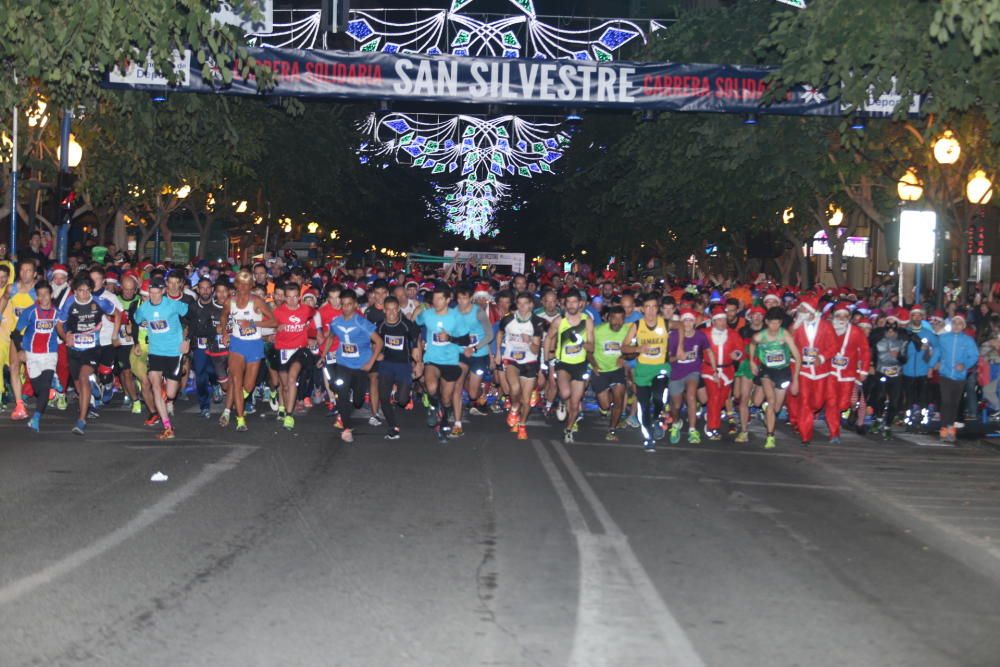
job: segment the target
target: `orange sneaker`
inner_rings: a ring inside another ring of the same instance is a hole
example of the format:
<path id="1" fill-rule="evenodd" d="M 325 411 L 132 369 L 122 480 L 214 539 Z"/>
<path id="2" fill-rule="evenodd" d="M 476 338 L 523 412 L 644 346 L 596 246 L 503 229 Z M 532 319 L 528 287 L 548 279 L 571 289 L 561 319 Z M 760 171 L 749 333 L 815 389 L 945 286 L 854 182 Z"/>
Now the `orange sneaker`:
<path id="1" fill-rule="evenodd" d="M 29 418 L 29 416 L 24 403 L 19 401 L 16 406 L 11 415 L 11 419 L 17 421 L 21 420 L 25 420 Z"/>
<path id="2" fill-rule="evenodd" d="M 341 415 L 337 415 L 336 419 L 333 425 L 337 429 L 342 430 L 346 429 Z"/>
<path id="3" fill-rule="evenodd" d="M 527 440 L 528 436 L 526 426 L 522 424 L 518 424 L 516 428 L 517 438 L 519 440 Z"/>
<path id="4" fill-rule="evenodd" d="M 175 438 L 175 434 L 172 428 L 167 428 L 157 435 L 158 440 L 169 440 Z"/>
<path id="5" fill-rule="evenodd" d="M 518 419 L 517 412 L 511 409 L 508 413 L 506 421 L 507 425 L 512 428 L 518 424 Z"/>
<path id="6" fill-rule="evenodd" d="M 540 400 L 540 393 L 537 388 L 532 391 L 530 402 L 530 407 L 534 408 L 537 406 Z"/>

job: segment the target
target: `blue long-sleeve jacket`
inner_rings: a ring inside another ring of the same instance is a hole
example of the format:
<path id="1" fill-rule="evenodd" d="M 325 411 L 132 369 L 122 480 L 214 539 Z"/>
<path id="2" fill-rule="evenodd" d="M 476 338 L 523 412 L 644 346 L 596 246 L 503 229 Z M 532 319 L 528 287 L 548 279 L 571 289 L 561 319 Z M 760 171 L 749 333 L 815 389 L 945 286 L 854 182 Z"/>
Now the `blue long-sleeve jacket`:
<path id="1" fill-rule="evenodd" d="M 950 332 L 939 335 L 938 344 L 932 356 L 932 364 L 940 364 L 940 375 L 951 380 L 964 381 L 969 372 L 974 370 L 979 358 L 979 354 L 975 341 L 972 337 L 960 332 Z M 961 371 L 956 368 L 959 364 L 963 367 Z"/>
<path id="2" fill-rule="evenodd" d="M 909 377 L 917 377 L 926 376 L 930 370 L 934 366 L 933 353 L 937 350 L 939 343 L 938 337 L 928 323 L 924 320 L 919 331 L 914 331 L 907 326 L 900 328 L 910 335 L 911 341 L 907 347 L 907 360 L 903 367 L 903 375 Z M 927 339 L 932 352 L 929 359 L 925 361 L 921 345 L 921 339 Z"/>

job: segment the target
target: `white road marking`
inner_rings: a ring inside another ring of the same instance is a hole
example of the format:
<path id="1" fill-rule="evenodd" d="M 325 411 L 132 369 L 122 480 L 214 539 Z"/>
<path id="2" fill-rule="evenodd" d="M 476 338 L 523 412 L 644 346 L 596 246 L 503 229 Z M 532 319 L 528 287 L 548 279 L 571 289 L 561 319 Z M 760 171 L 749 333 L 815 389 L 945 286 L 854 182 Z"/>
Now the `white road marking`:
<path id="1" fill-rule="evenodd" d="M 591 531 L 569 484 L 541 442 L 533 440 L 534 449 L 559 498 L 577 542 L 580 564 L 577 616 L 570 667 L 650 665 L 688 667 L 704 667 L 704 663 L 679 624 L 662 599 L 622 532 L 561 444 L 553 442 L 553 446 L 604 531 L 601 535 Z"/>
<path id="2" fill-rule="evenodd" d="M 610 478 L 656 480 L 674 481 L 681 480 L 695 481 L 705 484 L 726 484 L 738 486 L 753 486 L 820 490 L 851 491 L 851 487 L 843 486 L 797 483 L 776 482 L 745 480 L 732 480 L 715 478 L 701 477 L 694 480 L 682 477 L 663 475 L 635 474 L 603 472 L 585 472 L 586 477 L 601 478 Z"/>
<path id="3" fill-rule="evenodd" d="M 193 496 L 201 489 L 223 473 L 232 470 L 245 458 L 256 451 L 256 447 L 234 446 L 230 452 L 214 463 L 206 464 L 199 474 L 183 485 L 168 493 L 153 505 L 141 511 L 125 524 L 81 549 L 75 551 L 37 572 L 9 583 L 0 588 L 0 606 L 5 605 L 72 572 L 135 536 L 156 522 L 172 513 L 179 505 Z"/>

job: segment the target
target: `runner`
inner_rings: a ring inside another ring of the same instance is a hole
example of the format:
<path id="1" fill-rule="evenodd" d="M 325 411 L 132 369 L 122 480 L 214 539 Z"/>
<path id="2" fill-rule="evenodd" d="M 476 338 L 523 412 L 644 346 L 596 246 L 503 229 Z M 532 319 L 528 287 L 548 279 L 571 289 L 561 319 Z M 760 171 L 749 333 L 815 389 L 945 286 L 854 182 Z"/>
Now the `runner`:
<path id="1" fill-rule="evenodd" d="M 587 367 L 587 359 L 594 349 L 594 321 L 582 310 L 585 303 L 578 290 L 572 290 L 566 296 L 564 306 L 566 312 L 551 323 L 546 340 L 547 358 L 554 360 L 561 404 L 566 406 L 566 418 L 563 438 L 565 443 L 572 443 L 578 427 L 578 419 L 581 415 L 581 402 L 590 376 Z"/>
<path id="2" fill-rule="evenodd" d="M 15 329 L 15 334 L 19 339 L 27 370 L 27 375 L 32 388 L 36 403 L 34 412 L 27 425 L 31 429 L 37 433 L 40 429 L 40 421 L 47 407 L 58 358 L 59 339 L 56 327 L 58 312 L 52 303 L 51 285 L 43 280 L 34 285 L 35 303 L 19 315 Z"/>
<path id="3" fill-rule="evenodd" d="M 470 336 L 456 311 L 449 308 L 450 290 L 443 286 L 437 286 L 432 293 L 431 308 L 422 311 L 415 322 L 424 329 L 424 381 L 430 407 L 428 411 L 428 425 L 436 427 L 439 438 L 443 440 L 451 435 L 451 426 L 453 418 L 452 408 L 456 384 L 461 376 L 459 357 L 463 348 L 469 346 Z"/>
<path id="4" fill-rule="evenodd" d="M 747 324 L 740 329 L 739 333 L 744 342 L 744 354 L 736 373 L 735 382 L 735 392 L 738 403 L 739 417 L 739 432 L 734 441 L 741 444 L 749 443 L 750 405 L 760 406 L 763 400 L 763 390 L 756 378 L 751 366 L 750 346 L 755 335 L 763 330 L 766 311 L 761 306 L 754 306 L 747 312 Z"/>
<path id="5" fill-rule="evenodd" d="M 219 323 L 221 322 L 222 308 L 214 299 L 215 287 L 207 276 L 199 279 L 196 288 L 197 296 L 188 314 L 191 340 L 193 343 L 192 358 L 195 377 L 196 394 L 199 402 L 200 416 L 208 420 L 211 416 L 212 388 L 219 380 L 215 371 L 215 366 L 209 354 L 211 343 L 217 340 Z"/>
<path id="6" fill-rule="evenodd" d="M 295 410 L 299 376 L 304 366 L 315 367 L 316 363 L 308 348 L 309 325 L 315 313 L 312 308 L 300 303 L 300 286 L 294 282 L 288 282 L 282 289 L 285 298 L 283 304 L 274 309 L 273 316 L 277 323 L 277 329 L 274 341 L 274 347 L 277 352 L 280 383 L 280 405 L 276 417 L 287 431 L 294 429 L 295 421 L 293 414 Z"/>
<path id="7" fill-rule="evenodd" d="M 543 390 L 543 395 L 545 402 L 544 415 L 550 414 L 559 395 L 557 380 L 554 363 L 548 364 L 551 357 L 548 351 L 548 338 L 552 323 L 562 315 L 563 311 L 559 304 L 558 296 L 555 290 L 549 286 L 542 290 L 540 298 L 540 306 L 534 309 L 534 314 L 546 322 L 546 332 L 543 342 L 539 381 Z M 565 406 L 561 405 L 559 410 L 558 417 L 561 422 L 566 419 Z"/>
<path id="8" fill-rule="evenodd" d="M 111 346 L 115 352 L 114 371 L 124 392 L 123 406 L 134 414 L 141 414 L 142 406 L 137 390 L 136 381 L 131 364 L 134 341 L 133 334 L 134 314 L 140 303 L 138 276 L 131 272 L 126 272 L 121 279 L 121 292 L 114 297 L 116 307 L 120 314 L 119 324 L 115 337 L 118 341 L 118 347 Z"/>
<path id="9" fill-rule="evenodd" d="M 182 376 L 182 357 L 190 350 L 186 327 L 181 322 L 188 312 L 188 304 L 181 300 L 170 299 L 165 296 L 166 282 L 158 278 L 151 280 L 149 287 L 150 298 L 138 307 L 135 314 L 135 323 L 146 326 L 148 341 L 148 374 L 151 396 L 146 397 L 147 402 L 154 404 L 164 430 L 157 436 L 160 441 L 175 438 L 167 403 L 176 396 Z"/>
<path id="10" fill-rule="evenodd" d="M 721 419 L 730 396 L 737 368 L 744 358 L 745 341 L 741 338 L 737 330 L 731 327 L 729 312 L 721 306 L 716 306 L 712 311 L 711 324 L 707 337 L 711 346 L 701 369 L 702 375 L 708 395 L 706 423 L 706 434 L 709 440 L 717 441 L 721 439 Z"/>
<path id="11" fill-rule="evenodd" d="M 642 316 L 640 320 L 630 325 L 625 339 L 628 344 L 623 346 L 622 352 L 638 354 L 634 375 L 636 387 L 638 416 L 642 430 L 644 450 L 649 453 L 655 452 L 657 436 L 662 438 L 662 427 L 659 422 L 669 396 L 671 366 L 668 360 L 668 323 L 660 314 L 660 297 L 654 293 L 648 293 L 641 298 Z"/>
<path id="12" fill-rule="evenodd" d="M 830 323 L 820 317 L 818 301 L 813 295 L 803 295 L 800 299 L 796 321 L 792 334 L 797 348 L 801 351 L 800 390 L 796 396 L 794 392 L 789 400 L 789 412 L 800 435 L 802 444 L 807 445 L 813 440 L 815 413 L 823 409 L 831 436 L 836 428 L 839 435 L 839 414 L 835 402 L 829 394 L 827 380 L 831 368 L 830 363 L 837 350 L 835 333 Z"/>
<path id="13" fill-rule="evenodd" d="M 72 431 L 80 436 L 85 434 L 88 416 L 99 417 L 98 413 L 91 405 L 91 377 L 98 364 L 100 353 L 98 342 L 104 315 L 114 313 L 114 306 L 106 300 L 97 300 L 92 296 L 93 280 L 86 275 L 76 278 L 73 284 L 73 292 L 58 313 L 57 332 L 68 348 L 69 376 L 76 389 L 79 403 L 79 415 Z"/>
<path id="14" fill-rule="evenodd" d="M 622 348 L 629 330 L 625 326 L 625 314 L 622 306 L 612 306 L 605 311 L 605 322 L 594 329 L 594 347 L 588 354 L 591 370 L 591 388 L 596 396 L 602 413 L 611 413 L 606 440 L 610 442 L 618 442 L 617 429 L 625 407 L 626 391 L 625 363 L 622 354 Z"/>
<path id="15" fill-rule="evenodd" d="M 332 346 L 334 336 L 340 343 L 336 353 L 336 374 L 333 381 L 337 394 L 336 402 L 344 427 L 340 437 L 343 442 L 350 443 L 354 440 L 349 420 L 352 408 L 359 409 L 363 404 L 368 385 L 368 375 L 382 351 L 383 342 L 375 330 L 375 325 L 357 312 L 357 295 L 353 290 L 344 289 L 339 296 L 342 314 L 333 319 L 328 327 L 333 336 L 327 338 L 316 365 L 326 365 L 326 357 Z"/>
<path id="16" fill-rule="evenodd" d="M 530 408 L 531 396 L 538 380 L 540 352 L 547 322 L 532 313 L 533 299 L 529 292 L 520 292 L 516 298 L 516 310 L 500 320 L 497 335 L 497 350 L 496 366 L 503 369 L 511 403 L 507 418 L 507 424 L 520 440 L 527 440 L 526 425 Z"/>
<path id="17" fill-rule="evenodd" d="M 34 305 L 36 298 L 35 286 L 37 279 L 36 263 L 30 259 L 21 259 L 17 266 L 18 280 L 9 287 L 7 304 L 1 311 L 3 319 L 2 327 L 6 330 L 5 336 L 10 338 L 9 353 L 2 359 L 9 367 L 12 393 L 15 401 L 15 408 L 11 415 L 12 420 L 28 419 L 28 414 L 22 398 L 23 388 L 21 377 L 23 363 L 21 359 L 19 341 L 12 334 L 20 315 Z M 44 394 L 47 401 L 48 388 Z"/>
<path id="18" fill-rule="evenodd" d="M 405 408 L 410 402 L 413 377 L 423 374 L 423 366 L 420 342 L 420 329 L 415 323 L 403 316 L 399 302 L 395 297 L 389 296 L 383 302 L 384 319 L 376 327 L 376 331 L 383 342 L 382 354 L 378 359 L 379 392 L 382 399 L 382 409 L 389 429 L 384 439 L 397 441 L 400 437 L 400 431 L 396 417 L 395 407 Z"/>
<path id="19" fill-rule="evenodd" d="M 670 396 L 670 409 L 673 422 L 670 429 L 670 444 L 676 444 L 680 441 L 681 425 L 680 410 L 682 403 L 686 403 L 688 427 L 687 441 L 691 444 L 698 444 L 702 441 L 697 427 L 698 407 L 697 395 L 703 358 L 715 374 L 716 362 L 708 340 L 703 331 L 696 329 L 697 316 L 692 310 L 683 310 L 680 315 L 680 328 L 671 332 L 669 339 L 669 356 L 671 367 L 669 392 Z"/>
<path id="20" fill-rule="evenodd" d="M 482 388 L 483 379 L 489 368 L 489 347 L 493 339 L 493 330 L 487 312 L 480 304 L 473 301 L 474 290 L 468 286 L 461 286 L 456 291 L 456 312 L 460 320 L 460 328 L 468 332 L 470 338 L 468 347 L 464 349 L 459 359 L 461 369 L 461 375 L 456 385 L 452 402 L 455 407 L 455 420 L 450 437 L 458 437 L 462 436 L 463 391 L 467 389 L 471 414 L 485 415 L 485 401 L 480 405 L 480 399 L 484 399 Z"/>
<path id="21" fill-rule="evenodd" d="M 870 342 L 874 355 L 875 374 L 868 403 L 877 414 L 873 431 L 887 440 L 891 439 L 893 423 L 902 403 L 902 391 L 903 385 L 902 368 L 905 363 L 909 339 L 899 333 L 899 321 L 895 315 L 889 315 L 885 327 L 871 331 Z"/>
<path id="22" fill-rule="evenodd" d="M 871 353 L 867 337 L 861 329 L 851 324 L 851 306 L 846 302 L 840 302 L 834 307 L 832 323 L 835 334 L 835 347 L 837 351 L 831 359 L 831 371 L 827 378 L 829 398 L 836 415 L 827 414 L 831 444 L 840 444 L 840 417 L 847 414 L 858 401 L 861 388 L 868 375 L 871 364 Z"/>
<path id="23" fill-rule="evenodd" d="M 766 400 L 765 421 L 767 432 L 764 449 L 772 449 L 776 446 L 775 433 L 777 417 L 785 400 L 786 392 L 790 391 L 794 396 L 799 390 L 799 370 L 801 366 L 801 355 L 792 337 L 783 327 L 786 315 L 781 308 L 775 307 L 768 310 L 765 318 L 766 328 L 754 336 L 750 348 L 751 368 L 755 376 L 760 378 Z"/>
<path id="24" fill-rule="evenodd" d="M 226 404 L 219 421 L 221 427 L 229 426 L 230 410 L 236 409 L 236 431 L 246 431 L 246 398 L 250 396 L 257 384 L 260 364 L 264 357 L 264 344 L 261 331 L 265 327 L 275 327 L 277 323 L 270 308 L 262 298 L 251 293 L 253 279 L 248 271 L 242 271 L 236 275 L 234 296 L 225 304 L 217 333 L 223 337 L 222 342 L 229 350 L 229 370 L 232 381 Z"/>

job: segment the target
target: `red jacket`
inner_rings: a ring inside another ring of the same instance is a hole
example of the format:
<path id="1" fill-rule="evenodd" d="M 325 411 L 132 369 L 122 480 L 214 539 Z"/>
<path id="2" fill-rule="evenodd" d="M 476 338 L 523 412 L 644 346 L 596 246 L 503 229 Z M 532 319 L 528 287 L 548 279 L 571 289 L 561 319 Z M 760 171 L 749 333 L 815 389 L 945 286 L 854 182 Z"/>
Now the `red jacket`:
<path id="1" fill-rule="evenodd" d="M 837 335 L 835 330 L 835 352 L 831 359 L 831 379 L 841 382 L 861 381 L 867 376 L 871 363 L 870 349 L 867 337 L 861 328 L 850 324 L 843 335 Z"/>
<path id="2" fill-rule="evenodd" d="M 819 320 L 814 337 L 811 341 L 807 333 L 807 325 L 803 324 L 796 326 L 793 331 L 793 339 L 799 351 L 803 361 L 799 376 L 809 379 L 818 380 L 825 378 L 831 370 L 830 360 L 839 351 L 836 334 L 831 324 L 825 320 Z"/>
<path id="3" fill-rule="evenodd" d="M 715 357 L 718 368 L 718 373 L 714 375 L 706 357 L 703 363 L 701 373 L 703 378 L 707 381 L 721 381 L 725 385 L 733 384 L 737 367 L 744 360 L 746 343 L 737 331 L 728 328 L 724 331 L 726 338 L 722 345 L 717 345 L 713 337 L 714 327 L 710 327 L 704 332 L 709 341 L 710 347 Z"/>

